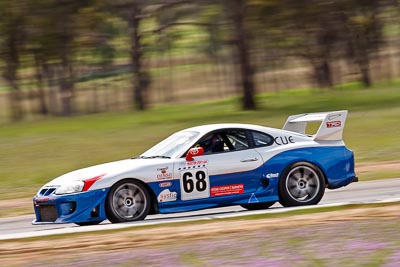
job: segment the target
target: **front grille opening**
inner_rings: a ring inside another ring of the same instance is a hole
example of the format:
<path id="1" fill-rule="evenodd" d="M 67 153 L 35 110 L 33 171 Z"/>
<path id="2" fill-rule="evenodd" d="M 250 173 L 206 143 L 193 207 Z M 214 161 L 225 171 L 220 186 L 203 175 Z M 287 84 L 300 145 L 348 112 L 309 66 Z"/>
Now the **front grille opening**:
<path id="1" fill-rule="evenodd" d="M 55 205 L 39 205 L 38 208 L 41 222 L 54 222 L 56 221 L 58 217 L 57 210 Z"/>

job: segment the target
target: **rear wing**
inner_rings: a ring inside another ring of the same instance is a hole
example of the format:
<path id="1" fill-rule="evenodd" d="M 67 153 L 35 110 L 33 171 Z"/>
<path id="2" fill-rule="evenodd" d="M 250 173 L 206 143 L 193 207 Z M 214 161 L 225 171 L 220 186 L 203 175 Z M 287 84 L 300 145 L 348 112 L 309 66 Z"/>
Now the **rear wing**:
<path id="1" fill-rule="evenodd" d="M 285 130 L 299 133 L 306 134 L 306 130 L 308 122 L 321 122 L 318 130 L 313 136 L 313 140 L 342 140 L 342 136 L 344 127 L 348 112 L 346 109 L 341 111 L 326 112 L 316 113 L 308 113 L 289 116 L 283 128 Z"/>

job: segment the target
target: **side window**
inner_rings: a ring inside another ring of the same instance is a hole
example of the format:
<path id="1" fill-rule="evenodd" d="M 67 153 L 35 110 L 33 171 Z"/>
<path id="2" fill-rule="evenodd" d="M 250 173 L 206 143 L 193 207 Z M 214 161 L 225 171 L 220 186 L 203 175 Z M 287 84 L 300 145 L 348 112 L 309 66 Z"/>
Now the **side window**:
<path id="1" fill-rule="evenodd" d="M 254 142 L 255 147 L 260 147 L 273 145 L 274 141 L 273 137 L 267 134 L 260 132 L 252 131 L 251 134 L 252 137 Z"/>
<path id="2" fill-rule="evenodd" d="M 204 154 L 210 154 L 224 152 L 240 150 L 249 148 L 249 143 L 246 134 L 245 130 L 223 130 L 219 132 L 215 132 L 205 135 L 195 146 L 200 146 L 204 148 Z"/>
<path id="3" fill-rule="evenodd" d="M 231 144 L 231 150 L 240 150 L 249 148 L 249 144 L 247 139 L 246 132 L 243 130 L 229 130 L 226 132 L 226 136 L 229 141 Z"/>
<path id="4" fill-rule="evenodd" d="M 196 145 L 204 148 L 204 154 L 210 154 L 215 153 L 222 152 L 225 150 L 225 146 L 223 138 L 222 133 L 215 132 L 215 133 L 208 134 L 202 138 L 201 139 Z"/>

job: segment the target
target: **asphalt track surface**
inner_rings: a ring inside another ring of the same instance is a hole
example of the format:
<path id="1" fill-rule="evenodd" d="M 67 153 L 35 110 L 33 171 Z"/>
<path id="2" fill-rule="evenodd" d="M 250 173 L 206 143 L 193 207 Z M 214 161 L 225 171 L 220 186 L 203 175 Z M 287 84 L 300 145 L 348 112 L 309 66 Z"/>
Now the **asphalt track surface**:
<path id="1" fill-rule="evenodd" d="M 346 187 L 334 190 L 326 190 L 323 198 L 319 204 L 315 206 L 288 208 L 284 208 L 278 203 L 266 210 L 254 211 L 248 211 L 238 206 L 202 210 L 198 211 L 181 213 L 167 214 L 150 215 L 143 221 L 128 223 L 112 224 L 106 221 L 99 225 L 80 227 L 74 224 L 58 224 L 32 225 L 31 223 L 34 218 L 34 214 L 30 215 L 10 218 L 4 218 L 0 219 L 0 240 L 5 240 L 17 238 L 45 236 L 56 234 L 117 229 L 145 225 L 151 225 L 172 222 L 203 220 L 207 220 L 217 218 L 231 217 L 264 213 L 278 213 L 296 209 L 311 208 L 325 206 L 337 206 L 347 204 L 374 203 L 381 202 L 400 201 L 400 178 L 393 179 L 377 180 L 373 181 L 352 183 Z"/>

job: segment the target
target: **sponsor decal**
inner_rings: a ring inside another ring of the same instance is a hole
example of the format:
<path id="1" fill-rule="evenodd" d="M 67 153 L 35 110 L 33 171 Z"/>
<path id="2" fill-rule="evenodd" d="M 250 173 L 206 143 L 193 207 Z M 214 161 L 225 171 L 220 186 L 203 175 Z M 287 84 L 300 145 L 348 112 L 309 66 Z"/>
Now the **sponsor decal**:
<path id="1" fill-rule="evenodd" d="M 40 196 L 36 198 L 35 201 L 37 203 L 42 203 L 50 201 L 54 201 L 55 199 L 55 197 L 48 197 L 44 196 Z"/>
<path id="2" fill-rule="evenodd" d="M 208 163 L 208 160 L 199 160 L 197 161 L 188 161 L 181 164 L 181 167 L 178 168 L 178 170 L 184 170 L 200 168 L 206 167 Z"/>
<path id="3" fill-rule="evenodd" d="M 157 171 L 160 171 L 162 173 L 166 173 L 168 169 L 168 167 L 164 167 L 162 168 L 158 168 Z"/>
<path id="4" fill-rule="evenodd" d="M 187 167 L 188 166 L 199 165 L 203 165 L 208 164 L 208 160 L 198 160 L 200 161 L 196 161 L 186 162 Z"/>
<path id="5" fill-rule="evenodd" d="M 279 177 L 279 173 L 270 173 L 266 175 L 266 178 L 278 178 Z"/>
<path id="6" fill-rule="evenodd" d="M 171 173 L 162 173 L 157 175 L 157 180 L 168 180 L 173 179 L 173 174 Z"/>
<path id="7" fill-rule="evenodd" d="M 235 194 L 240 194 L 244 193 L 244 185 L 242 184 L 233 184 L 229 185 L 215 186 L 211 187 L 211 196 L 214 197 L 219 196 L 223 196 Z"/>
<path id="8" fill-rule="evenodd" d="M 168 189 L 164 189 L 158 196 L 157 198 L 158 202 L 167 202 L 176 201 L 177 199 L 177 192 L 172 192 Z"/>
<path id="9" fill-rule="evenodd" d="M 274 142 L 278 145 L 286 145 L 290 143 L 295 143 L 294 139 L 293 141 L 293 136 L 279 136 L 281 137 L 276 137 L 274 138 Z"/>
<path id="10" fill-rule="evenodd" d="M 341 121 L 334 121 L 330 122 L 327 122 L 326 124 L 327 128 L 329 128 L 340 127 L 341 125 Z"/>
<path id="11" fill-rule="evenodd" d="M 190 148 L 190 152 L 192 156 L 195 156 L 199 154 L 201 149 L 199 148 L 201 147 L 195 147 L 191 149 Z"/>
<path id="12" fill-rule="evenodd" d="M 253 192 L 250 198 L 249 197 L 248 203 L 258 203 L 259 201 Z"/>
<path id="13" fill-rule="evenodd" d="M 172 185 L 172 183 L 170 182 L 162 182 L 164 183 L 160 183 L 159 186 L 159 187 L 163 188 L 164 187 L 168 187 Z"/>
<path id="14" fill-rule="evenodd" d="M 162 167 L 164 168 L 159 168 L 156 170 L 160 172 L 161 173 L 157 174 L 157 180 L 166 180 L 173 179 L 173 173 L 171 172 L 167 172 L 168 168 L 169 167 Z"/>
<path id="15" fill-rule="evenodd" d="M 331 121 L 337 118 L 341 117 L 341 114 L 333 114 L 335 115 L 331 115 L 327 117 L 328 121 Z"/>

